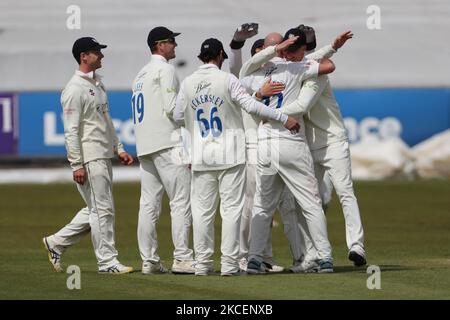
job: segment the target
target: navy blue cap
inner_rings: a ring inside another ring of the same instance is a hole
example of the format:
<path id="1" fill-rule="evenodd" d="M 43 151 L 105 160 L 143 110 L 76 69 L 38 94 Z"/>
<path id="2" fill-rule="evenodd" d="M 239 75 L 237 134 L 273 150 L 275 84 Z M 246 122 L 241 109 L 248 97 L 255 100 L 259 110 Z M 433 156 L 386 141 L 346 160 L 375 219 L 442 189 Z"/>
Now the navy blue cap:
<path id="1" fill-rule="evenodd" d="M 167 40 L 173 38 L 181 34 L 180 33 L 174 32 L 173 32 L 167 28 L 162 26 L 159 26 L 154 28 L 149 32 L 147 39 L 147 43 L 150 48 L 152 48 L 158 41 Z"/>
<path id="2" fill-rule="evenodd" d="M 209 38 L 204 41 L 201 46 L 200 53 L 198 57 L 201 59 L 201 57 L 209 56 L 213 58 L 218 56 L 222 50 L 224 57 L 227 60 L 228 56 L 224 50 L 222 42 L 217 39 L 213 38 Z"/>
<path id="3" fill-rule="evenodd" d="M 103 49 L 107 47 L 107 45 L 101 44 L 94 38 L 92 37 L 83 37 L 76 40 L 73 45 L 72 52 L 75 59 L 78 59 L 81 53 L 94 50 Z"/>
<path id="4" fill-rule="evenodd" d="M 251 48 L 251 56 L 255 55 L 258 48 L 262 48 L 264 45 L 264 39 L 259 39 L 255 41 Z"/>
<path id="5" fill-rule="evenodd" d="M 295 52 L 297 50 L 302 46 L 307 44 L 306 37 L 305 33 L 301 30 L 297 28 L 292 28 L 286 32 L 285 37 L 284 35 L 284 40 L 286 40 L 293 37 L 298 36 L 298 39 L 291 45 L 287 48 L 287 51 L 291 52 Z"/>

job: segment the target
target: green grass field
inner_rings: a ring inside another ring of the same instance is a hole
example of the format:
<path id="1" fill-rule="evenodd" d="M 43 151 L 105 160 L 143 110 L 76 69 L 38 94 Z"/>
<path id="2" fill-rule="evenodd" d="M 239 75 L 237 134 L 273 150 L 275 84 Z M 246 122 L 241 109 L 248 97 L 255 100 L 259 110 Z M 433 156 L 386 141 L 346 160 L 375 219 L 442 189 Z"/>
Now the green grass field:
<path id="1" fill-rule="evenodd" d="M 389 181 L 385 182 L 360 182 L 355 184 L 365 230 L 368 263 L 381 267 L 381 290 L 369 290 L 366 286 L 368 275 L 365 268 L 355 269 L 347 258 L 343 217 L 336 196 L 327 215 L 330 240 L 332 244 L 335 263 L 335 274 L 285 274 L 233 277 L 224 278 L 219 276 L 197 277 L 190 275 L 161 275 L 145 276 L 138 272 L 127 275 L 98 275 L 90 237 L 86 237 L 82 242 L 67 251 L 63 257 L 64 266 L 77 265 L 81 268 L 81 290 L 68 290 L 65 283 L 70 274 L 53 272 L 43 249 L 41 238 L 56 231 L 71 219 L 83 203 L 74 185 L 0 185 L 0 259 L 1 263 L 0 284 L 0 299 L 189 299 L 193 300 L 212 299 L 450 299 L 450 181 L 425 181 L 409 182 Z M 136 235 L 139 189 L 139 184 L 115 184 L 114 190 L 116 205 L 116 241 L 120 260 L 140 270 L 141 263 L 138 251 Z M 165 200 L 159 227 L 159 252 L 166 266 L 170 267 L 172 262 L 168 204 Z M 282 227 L 275 227 L 273 231 L 274 258 L 283 266 L 290 266 L 292 262 Z M 216 241 L 216 269 L 219 268 L 219 241 Z M 216 228 L 216 239 L 220 239 L 220 228 Z M 221 222 L 217 214 L 216 227 Z"/>

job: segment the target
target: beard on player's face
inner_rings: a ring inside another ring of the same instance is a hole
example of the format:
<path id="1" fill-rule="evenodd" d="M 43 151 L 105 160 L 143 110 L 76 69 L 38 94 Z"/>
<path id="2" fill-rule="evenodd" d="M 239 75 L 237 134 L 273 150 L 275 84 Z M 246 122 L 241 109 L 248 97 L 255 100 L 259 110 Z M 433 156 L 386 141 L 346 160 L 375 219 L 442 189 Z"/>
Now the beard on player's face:
<path id="1" fill-rule="evenodd" d="M 102 67 L 101 61 L 104 56 L 102 52 L 99 50 L 93 50 L 85 53 L 83 54 L 82 52 L 82 61 L 88 66 L 91 71 L 93 71 Z"/>
<path id="2" fill-rule="evenodd" d="M 163 52 L 164 50 L 164 55 L 167 60 L 174 59 L 176 56 L 175 49 L 177 45 L 176 42 L 172 42 L 174 43 L 164 43 Z"/>

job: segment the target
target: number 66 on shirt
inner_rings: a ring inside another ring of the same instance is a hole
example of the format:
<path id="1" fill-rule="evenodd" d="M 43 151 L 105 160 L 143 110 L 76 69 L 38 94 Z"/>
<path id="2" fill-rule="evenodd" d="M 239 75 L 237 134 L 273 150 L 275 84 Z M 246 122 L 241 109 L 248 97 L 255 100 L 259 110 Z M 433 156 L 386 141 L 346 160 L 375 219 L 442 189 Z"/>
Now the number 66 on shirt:
<path id="1" fill-rule="evenodd" d="M 215 105 L 210 111 L 210 115 L 209 119 L 202 117 L 206 115 L 203 108 L 198 108 L 196 112 L 196 117 L 199 125 L 202 138 L 206 138 L 210 132 L 215 138 L 220 136 L 222 133 L 222 121 L 218 115 L 218 111 Z"/>

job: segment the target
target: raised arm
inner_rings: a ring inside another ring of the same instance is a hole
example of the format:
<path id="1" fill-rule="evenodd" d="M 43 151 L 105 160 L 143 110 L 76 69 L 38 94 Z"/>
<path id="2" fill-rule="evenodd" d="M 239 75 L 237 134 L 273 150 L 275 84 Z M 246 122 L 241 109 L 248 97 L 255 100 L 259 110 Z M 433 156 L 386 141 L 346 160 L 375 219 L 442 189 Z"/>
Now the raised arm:
<path id="1" fill-rule="evenodd" d="M 336 37 L 332 44 L 325 46 L 318 50 L 307 55 L 306 58 L 310 59 L 317 60 L 324 58 L 331 58 L 332 55 L 337 52 L 337 50 L 343 46 L 346 42 L 348 40 L 352 38 L 353 38 L 353 33 L 350 31 L 346 31 Z"/>
<path id="2" fill-rule="evenodd" d="M 319 60 L 323 58 L 331 58 L 337 51 L 333 49 L 332 45 L 331 44 L 323 47 L 305 56 L 308 59 L 315 60 Z"/>
<path id="3" fill-rule="evenodd" d="M 334 72 L 335 70 L 335 65 L 331 60 L 327 59 L 322 59 L 319 64 L 318 76 L 319 75 L 328 74 Z"/>
<path id="4" fill-rule="evenodd" d="M 240 71 L 239 78 L 243 78 L 247 76 L 261 68 L 261 66 L 273 58 L 279 53 L 281 53 L 285 50 L 299 38 L 297 37 L 292 37 L 275 46 L 270 46 L 266 48 L 255 54 L 255 55 L 245 62 Z"/>
<path id="5" fill-rule="evenodd" d="M 230 52 L 229 61 L 229 65 L 230 73 L 238 77 L 242 66 L 242 53 L 240 47 L 239 49 L 235 49 L 231 48 Z"/>
<path id="6" fill-rule="evenodd" d="M 266 48 L 257 53 L 243 64 L 239 74 L 239 78 L 243 78 L 260 69 L 262 65 L 269 61 L 276 56 L 277 52 L 276 50 L 276 46 L 270 46 Z"/>
<path id="7" fill-rule="evenodd" d="M 246 23 L 237 28 L 233 36 L 233 38 L 230 44 L 231 52 L 230 56 L 229 63 L 230 72 L 237 77 L 239 77 L 239 73 L 241 69 L 242 65 L 242 52 L 241 50 L 244 45 L 246 40 L 252 37 L 258 33 L 258 24 L 254 23 Z"/>

